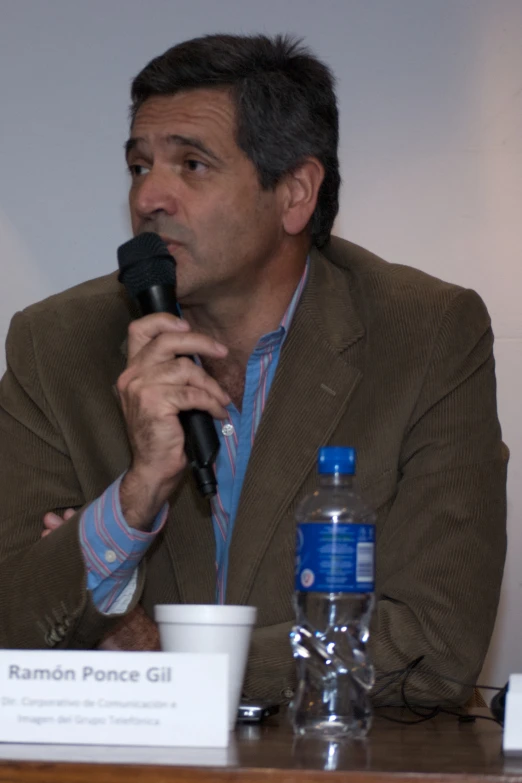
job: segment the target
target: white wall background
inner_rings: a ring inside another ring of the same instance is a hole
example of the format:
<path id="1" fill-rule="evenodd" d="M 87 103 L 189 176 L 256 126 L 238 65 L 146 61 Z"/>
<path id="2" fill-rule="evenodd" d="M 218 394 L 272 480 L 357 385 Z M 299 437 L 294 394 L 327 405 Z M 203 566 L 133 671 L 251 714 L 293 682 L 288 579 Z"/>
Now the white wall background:
<path id="1" fill-rule="evenodd" d="M 11 314 L 20 307 L 76 283 L 114 270 L 116 247 L 130 235 L 125 206 L 127 183 L 122 148 L 127 132 L 128 87 L 132 78 L 148 60 L 180 40 L 209 32 L 293 32 L 302 36 L 337 73 L 342 125 L 341 155 L 344 185 L 337 232 L 391 260 L 416 266 L 443 278 L 477 289 L 491 311 L 495 333 L 501 422 L 512 454 L 509 475 L 509 550 L 497 627 L 483 678 L 503 684 L 511 671 L 522 671 L 522 418 L 518 414 L 522 393 L 522 274 L 521 253 L 522 181 L 522 0 L 179 0 L 0 0 L 0 340 L 3 344 Z"/>

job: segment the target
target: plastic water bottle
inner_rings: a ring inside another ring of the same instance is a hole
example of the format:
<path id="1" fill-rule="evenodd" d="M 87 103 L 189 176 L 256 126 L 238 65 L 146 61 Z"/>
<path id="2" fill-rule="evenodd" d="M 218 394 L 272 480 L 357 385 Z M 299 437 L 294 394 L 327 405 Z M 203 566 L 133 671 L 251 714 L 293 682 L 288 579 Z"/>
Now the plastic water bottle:
<path id="1" fill-rule="evenodd" d="M 294 730 L 297 734 L 323 737 L 327 739 L 347 737 L 360 738 L 366 735 L 371 725 L 372 713 L 369 692 L 374 682 L 374 670 L 368 658 L 367 648 L 370 618 L 373 607 L 374 576 L 375 514 L 354 490 L 352 485 L 356 459 L 355 449 L 342 447 L 322 447 L 318 456 L 318 489 L 302 501 L 296 512 L 297 526 L 296 580 L 295 595 L 296 624 L 291 633 L 291 642 L 298 669 L 298 685 L 291 709 Z"/>

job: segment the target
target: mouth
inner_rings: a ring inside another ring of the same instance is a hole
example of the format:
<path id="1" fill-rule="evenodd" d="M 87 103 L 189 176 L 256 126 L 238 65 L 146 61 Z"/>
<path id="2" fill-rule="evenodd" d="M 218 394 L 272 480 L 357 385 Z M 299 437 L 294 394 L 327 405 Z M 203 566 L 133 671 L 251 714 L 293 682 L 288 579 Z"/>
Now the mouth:
<path id="1" fill-rule="evenodd" d="M 181 243 L 178 241 L 168 236 L 160 234 L 159 236 L 165 244 L 169 250 L 171 252 L 181 247 Z"/>

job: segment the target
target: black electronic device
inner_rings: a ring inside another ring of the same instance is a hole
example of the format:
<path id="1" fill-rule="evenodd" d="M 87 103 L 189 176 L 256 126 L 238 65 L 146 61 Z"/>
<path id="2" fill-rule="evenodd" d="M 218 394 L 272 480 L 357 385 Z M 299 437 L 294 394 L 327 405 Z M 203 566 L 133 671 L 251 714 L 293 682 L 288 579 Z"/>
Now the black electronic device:
<path id="1" fill-rule="evenodd" d="M 490 710 L 494 717 L 500 724 L 504 725 L 506 695 L 509 688 L 509 682 L 491 699 Z"/>
<path id="2" fill-rule="evenodd" d="M 256 724 L 261 722 L 272 715 L 276 714 L 279 710 L 279 705 L 275 704 L 271 704 L 267 702 L 257 701 L 242 700 L 239 706 L 237 721 L 239 723 Z"/>

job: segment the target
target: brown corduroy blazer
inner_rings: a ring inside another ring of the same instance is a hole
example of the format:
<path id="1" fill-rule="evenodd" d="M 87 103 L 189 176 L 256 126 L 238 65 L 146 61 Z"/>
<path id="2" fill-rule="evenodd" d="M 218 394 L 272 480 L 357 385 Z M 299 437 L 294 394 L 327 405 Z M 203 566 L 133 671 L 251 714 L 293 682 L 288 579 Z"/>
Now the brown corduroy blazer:
<path id="1" fill-rule="evenodd" d="M 371 651 L 379 674 L 401 668 L 422 654 L 424 663 L 408 682 L 408 693 L 418 701 L 464 701 L 472 691 L 444 677 L 473 683 L 481 668 L 494 623 L 505 556 L 505 489 L 506 455 L 498 423 L 490 321 L 481 299 L 473 292 L 440 281 L 411 268 L 388 264 L 351 243 L 335 239 L 321 252 L 312 251 L 310 275 L 289 332 L 252 451 L 235 524 L 230 556 L 226 602 L 256 604 L 258 612 L 245 686 L 246 695 L 284 700 L 294 685 L 294 668 L 288 640 L 292 617 L 296 504 L 314 485 L 317 448 L 325 444 L 353 445 L 358 451 L 358 486 L 377 511 L 377 601 L 372 624 Z M 129 320 L 138 314 L 113 275 L 87 282 L 15 315 L 7 338 L 7 371 L 0 385 L 0 645 L 14 647 L 94 647 L 115 620 L 96 612 L 86 588 L 86 572 L 78 538 L 78 515 L 43 541 L 40 537 L 44 512 L 85 505 L 101 494 L 129 465 L 130 453 L 124 422 L 113 386 L 125 366 L 124 343 Z M 154 603 L 215 601 L 215 543 L 209 510 L 188 475 L 171 500 L 169 521 L 141 564 L 136 598 L 152 616 Z"/>

